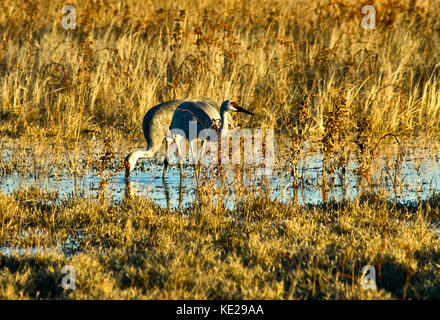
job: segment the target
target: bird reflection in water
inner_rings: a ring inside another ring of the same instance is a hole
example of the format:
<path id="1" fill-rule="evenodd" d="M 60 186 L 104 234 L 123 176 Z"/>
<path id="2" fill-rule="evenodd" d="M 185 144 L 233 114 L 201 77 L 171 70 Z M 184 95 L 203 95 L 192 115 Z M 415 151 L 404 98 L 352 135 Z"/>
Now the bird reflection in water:
<path id="1" fill-rule="evenodd" d="M 136 187 L 132 185 L 131 181 L 129 179 L 125 179 L 125 191 L 124 195 L 127 200 L 132 198 L 136 196 L 138 191 Z M 163 183 L 164 197 L 165 195 L 166 205 L 167 209 L 172 209 L 170 205 L 171 200 L 169 186 L 165 179 L 162 179 Z M 182 207 L 183 197 L 183 179 L 181 176 L 179 186 L 179 194 L 178 207 L 179 211 Z"/>
<path id="2" fill-rule="evenodd" d="M 164 191 L 164 193 L 167 205 L 167 209 L 171 209 L 170 204 L 170 197 L 169 186 L 165 179 L 163 179 Z M 179 185 L 179 198 L 178 207 L 179 211 L 182 207 L 183 197 L 183 179 L 181 175 Z"/>

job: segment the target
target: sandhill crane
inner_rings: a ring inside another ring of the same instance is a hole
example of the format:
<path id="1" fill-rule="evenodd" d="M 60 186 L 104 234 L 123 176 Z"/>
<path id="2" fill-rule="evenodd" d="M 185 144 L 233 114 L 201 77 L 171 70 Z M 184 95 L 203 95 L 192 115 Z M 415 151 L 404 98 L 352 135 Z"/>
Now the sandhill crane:
<path id="1" fill-rule="evenodd" d="M 197 139 L 200 138 L 204 139 L 201 149 L 203 151 L 206 141 L 206 137 L 200 136 L 201 130 L 213 128 L 215 124 L 218 120 L 221 120 L 221 126 L 218 133 L 222 136 L 226 136 L 229 125 L 229 112 L 241 112 L 253 115 L 253 113 L 241 107 L 234 101 L 230 100 L 226 100 L 221 104 L 219 112 L 213 108 L 208 108 L 199 102 L 185 102 L 179 105 L 174 112 L 170 127 L 170 133 L 168 136 L 168 143 L 174 141 L 177 147 L 180 160 L 183 152 L 182 153 L 180 141 L 185 138 L 189 143 L 192 156 L 195 157 L 195 150 L 196 148 L 193 143 L 197 143 Z M 192 121 L 196 122 L 196 132 L 191 136 L 190 122 Z M 197 166 L 199 165 L 198 156 L 195 165 L 195 172 L 196 178 L 198 181 L 198 173 Z M 209 137 L 211 142 L 217 141 L 218 136 L 213 137 Z"/>
<path id="2" fill-rule="evenodd" d="M 147 150 L 139 150 L 129 153 L 125 159 L 125 176 L 127 179 L 133 170 L 139 158 L 153 158 L 159 150 L 164 140 L 166 143 L 166 138 L 175 109 L 184 102 L 192 102 L 200 104 L 205 110 L 210 110 L 211 112 L 218 111 L 219 107 L 218 103 L 208 98 L 203 98 L 199 100 L 200 101 L 188 99 L 177 100 L 165 102 L 155 106 L 148 111 L 144 116 L 142 125 L 143 131 L 147 144 Z M 162 177 L 164 178 L 167 170 L 168 164 L 167 158 L 165 157 Z"/>

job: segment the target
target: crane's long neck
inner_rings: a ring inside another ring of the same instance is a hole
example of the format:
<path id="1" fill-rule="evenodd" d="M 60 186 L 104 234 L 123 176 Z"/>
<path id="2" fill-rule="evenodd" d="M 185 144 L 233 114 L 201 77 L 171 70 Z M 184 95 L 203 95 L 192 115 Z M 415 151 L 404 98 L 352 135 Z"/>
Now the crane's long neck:
<path id="1" fill-rule="evenodd" d="M 221 119 L 220 135 L 222 136 L 226 136 L 228 132 L 229 128 L 229 111 L 222 109 L 220 113 Z"/>
<path id="2" fill-rule="evenodd" d="M 125 162 L 126 170 L 125 177 L 128 178 L 130 174 L 133 170 L 139 158 L 151 158 L 154 156 L 155 152 L 152 150 L 138 150 L 131 153 L 126 157 Z"/>
<path id="3" fill-rule="evenodd" d="M 127 156 L 127 160 L 129 160 L 133 165 L 133 169 L 135 165 L 139 158 L 151 158 L 155 155 L 154 154 L 151 150 L 138 150 L 131 153 Z"/>
<path id="4" fill-rule="evenodd" d="M 154 156 L 153 152 L 150 151 L 152 150 L 137 150 L 139 151 L 135 151 L 137 158 L 152 158 L 150 157 Z"/>

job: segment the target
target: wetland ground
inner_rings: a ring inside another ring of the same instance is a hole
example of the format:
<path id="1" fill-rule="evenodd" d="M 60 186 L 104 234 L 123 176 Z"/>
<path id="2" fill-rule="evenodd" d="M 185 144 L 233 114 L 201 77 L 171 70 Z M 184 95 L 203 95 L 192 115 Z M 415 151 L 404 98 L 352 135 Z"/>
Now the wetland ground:
<path id="1" fill-rule="evenodd" d="M 438 299 L 440 295 L 440 233 L 439 164 L 440 92 L 440 2 L 427 0 L 387 1 L 263 1 L 242 0 L 156 1 L 76 0 L 69 2 L 75 9 L 76 29 L 62 28 L 64 1 L 3 1 L 0 5 L 0 299 Z M 275 163 L 273 173 L 263 179 L 252 165 L 214 166 L 203 169 L 201 183 L 197 187 L 191 166 L 185 167 L 185 177 L 181 184 L 177 167 L 170 168 L 165 183 L 161 178 L 161 159 L 142 160 L 128 181 L 124 180 L 123 159 L 132 150 L 145 147 L 141 125 L 143 115 L 150 107 L 169 99 L 210 97 L 219 102 L 231 97 L 256 114 L 252 117 L 233 117 L 237 128 L 271 129 L 275 134 Z M 375 7 L 375 29 L 365 29 L 362 25 L 364 5 Z M 63 288 L 67 265 L 75 269 L 75 289 Z M 364 279 L 374 275 L 363 271 L 365 266 L 374 266 L 375 288 L 366 288 Z"/>

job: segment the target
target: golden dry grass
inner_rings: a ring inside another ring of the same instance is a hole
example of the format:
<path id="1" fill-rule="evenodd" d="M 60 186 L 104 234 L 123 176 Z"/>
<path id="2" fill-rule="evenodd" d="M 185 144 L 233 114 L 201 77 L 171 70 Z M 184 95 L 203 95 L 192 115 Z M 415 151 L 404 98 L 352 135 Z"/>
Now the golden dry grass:
<path id="1" fill-rule="evenodd" d="M 63 172 L 76 177 L 94 168 L 102 177 L 113 174 L 121 158 L 142 139 L 141 120 L 145 112 L 157 103 L 178 98 L 210 97 L 220 102 L 231 97 L 256 114 L 252 117 L 238 119 L 240 127 L 276 129 L 278 157 L 283 157 L 296 177 L 298 160 L 305 155 L 304 142 L 312 143 L 323 153 L 322 189 L 332 185 L 332 177 L 346 167 L 349 156 L 356 157 L 359 176 L 368 182 L 376 169 L 374 160 L 382 151 L 401 160 L 409 142 L 417 138 L 415 153 L 438 137 L 440 120 L 440 71 L 439 1 L 292 1 L 211 0 L 189 1 L 81 0 L 68 2 L 77 9 L 77 29 L 65 31 L 61 26 L 63 1 L 5 1 L 0 2 L 0 176 L 14 174 L 55 178 Z M 63 247 L 61 251 L 0 254 L 0 298 L 52 298 L 75 299 L 93 298 L 214 299 L 337 299 L 440 298 L 438 203 L 436 196 L 414 208 L 390 203 L 380 197 L 360 198 L 348 203 L 310 207 L 279 203 L 265 198 L 246 198 L 233 210 L 216 207 L 209 197 L 180 212 L 162 209 L 145 198 L 128 199 L 120 205 L 113 204 L 105 197 L 94 200 L 77 197 L 64 202 L 56 194 L 34 189 L 0 194 L 0 247 L 21 248 L 53 248 L 68 241 L 77 241 L 78 248 Z M 360 285 L 361 267 L 366 264 L 375 265 L 378 275 L 378 290 L 363 290 Z M 77 289 L 71 291 L 60 288 L 61 269 L 66 263 L 77 267 Z M 377 12 L 377 30 L 364 30 L 360 26 L 364 4 L 374 5 Z"/>
<path id="2" fill-rule="evenodd" d="M 74 198 L 57 206 L 25 201 L 32 194 L 46 200 L 52 196 L 35 192 L 20 192 L 0 198 L 2 227 L 0 247 L 41 248 L 35 253 L 14 251 L 0 256 L 0 297 L 4 299 L 25 298 L 100 299 L 362 299 L 439 299 L 440 270 L 438 263 L 440 256 L 439 232 L 432 226 L 440 219 L 438 200 L 433 199 L 417 208 L 397 207 L 377 199 L 361 200 L 351 203 L 308 208 L 274 202 L 262 197 L 245 199 L 232 211 L 215 209 L 210 202 L 202 202 L 181 212 L 175 212 L 160 208 L 149 200 L 140 198 L 128 199 L 120 206 Z M 363 265 L 373 265 L 376 269 L 378 290 L 364 290 L 360 284 Z M 73 265 L 77 273 L 76 290 L 63 290 L 61 286 L 62 270 L 65 265 Z"/>
<path id="3" fill-rule="evenodd" d="M 281 130 L 288 125 L 284 119 L 285 114 L 294 116 L 305 95 L 310 97 L 314 129 L 323 132 L 326 115 L 342 102 L 348 109 L 349 117 L 359 122 L 366 116 L 372 133 L 381 136 L 386 133 L 402 134 L 437 133 L 439 117 L 438 49 L 440 44 L 438 33 L 439 24 L 436 13 L 440 5 L 435 1 L 371 1 L 377 11 L 377 30 L 365 30 L 360 27 L 364 2 L 350 1 L 216 1 L 134 1 L 74 1 L 70 3 L 77 9 L 77 26 L 75 30 L 64 30 L 61 25 L 63 1 L 3 1 L 0 7 L 0 28 L 2 32 L 0 51 L 2 133 L 15 137 L 24 135 L 53 136 L 65 139 L 79 139 L 82 133 L 97 132 L 109 127 L 125 133 L 140 133 L 139 122 L 146 110 L 160 102 L 177 98 L 209 96 L 221 102 L 226 97 L 236 99 L 258 114 L 245 124 L 252 127 L 269 127 Z"/>

